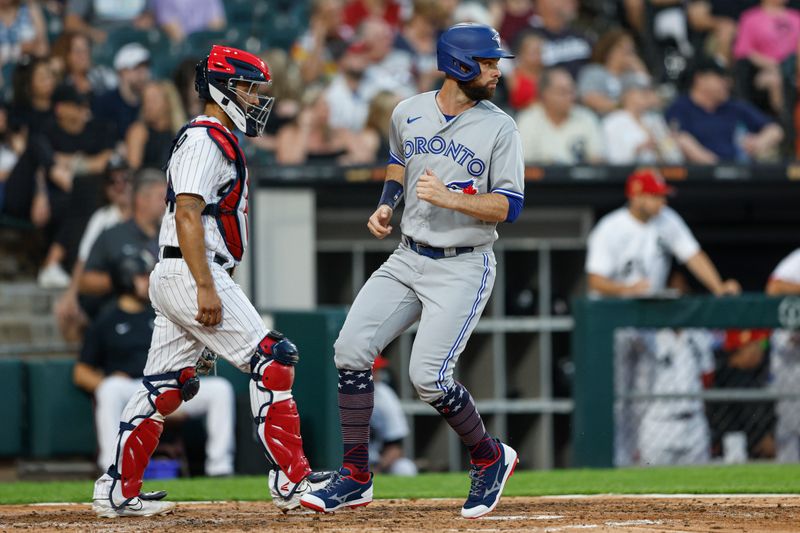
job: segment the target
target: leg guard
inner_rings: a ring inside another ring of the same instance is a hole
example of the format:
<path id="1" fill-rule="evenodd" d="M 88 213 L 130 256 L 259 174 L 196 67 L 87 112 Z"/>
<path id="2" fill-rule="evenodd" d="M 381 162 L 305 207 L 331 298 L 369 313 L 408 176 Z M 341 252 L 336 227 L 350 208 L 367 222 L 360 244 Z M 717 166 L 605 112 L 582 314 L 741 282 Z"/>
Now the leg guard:
<path id="1" fill-rule="evenodd" d="M 200 384 L 193 367 L 178 371 L 157 375 L 145 376 L 142 381 L 144 387 L 139 389 L 126 406 L 120 426 L 114 464 L 110 466 L 107 473 L 112 479 L 110 501 L 115 509 L 123 506 L 140 493 L 144 472 L 151 456 L 158 444 L 163 428 L 163 418 L 174 412 L 184 400 L 188 400 L 195 396 Z"/>
<path id="2" fill-rule="evenodd" d="M 251 361 L 251 380 L 250 387 L 251 405 L 258 436 L 267 458 L 275 467 L 280 469 L 292 483 L 300 483 L 311 471 L 309 463 L 303 451 L 299 416 L 296 405 L 290 393 L 294 378 L 294 365 L 298 359 L 296 348 L 290 341 L 276 332 L 271 332 L 260 344 Z"/>

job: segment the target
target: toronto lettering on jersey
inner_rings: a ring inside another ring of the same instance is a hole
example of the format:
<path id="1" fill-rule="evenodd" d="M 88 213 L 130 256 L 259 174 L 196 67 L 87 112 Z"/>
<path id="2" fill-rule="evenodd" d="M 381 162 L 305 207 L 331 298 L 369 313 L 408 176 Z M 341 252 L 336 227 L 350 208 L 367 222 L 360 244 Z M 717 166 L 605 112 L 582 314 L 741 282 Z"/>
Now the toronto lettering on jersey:
<path id="1" fill-rule="evenodd" d="M 475 177 L 481 176 L 484 172 L 486 168 L 485 162 L 479 158 L 475 158 L 475 152 L 471 150 L 463 144 L 454 142 L 453 140 L 445 141 L 441 136 L 437 135 L 430 138 L 419 136 L 409 139 L 404 142 L 404 153 L 406 160 L 416 154 L 428 154 L 441 155 L 444 157 L 449 157 L 454 161 L 466 169 L 469 174 Z"/>

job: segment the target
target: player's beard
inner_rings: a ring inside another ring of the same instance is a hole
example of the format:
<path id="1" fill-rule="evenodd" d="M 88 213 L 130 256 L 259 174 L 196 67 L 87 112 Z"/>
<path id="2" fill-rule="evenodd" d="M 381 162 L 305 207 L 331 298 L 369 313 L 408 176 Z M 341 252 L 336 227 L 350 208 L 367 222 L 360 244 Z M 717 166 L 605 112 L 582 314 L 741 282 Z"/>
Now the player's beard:
<path id="1" fill-rule="evenodd" d="M 458 82 L 458 85 L 461 90 L 469 99 L 474 101 L 487 100 L 491 100 L 494 95 L 496 87 L 488 84 L 484 85 L 479 85 L 477 79 L 474 79 L 468 82 Z"/>

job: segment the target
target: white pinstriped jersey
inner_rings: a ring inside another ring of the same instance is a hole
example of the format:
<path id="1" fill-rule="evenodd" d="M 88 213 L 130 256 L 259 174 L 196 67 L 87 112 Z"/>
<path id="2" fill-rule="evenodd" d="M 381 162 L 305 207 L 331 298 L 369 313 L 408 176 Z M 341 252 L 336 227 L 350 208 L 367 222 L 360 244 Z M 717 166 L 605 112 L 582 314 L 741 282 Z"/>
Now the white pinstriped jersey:
<path id="1" fill-rule="evenodd" d="M 188 193 L 201 196 L 207 204 L 218 202 L 226 185 L 235 180 L 237 176 L 234 162 L 227 159 L 218 146 L 210 137 L 206 128 L 197 127 L 187 129 L 171 157 L 167 170 L 167 174 L 176 195 Z M 215 253 L 229 259 L 224 268 L 234 267 L 237 263 L 232 257 L 217 226 L 216 218 L 203 215 L 202 219 L 205 236 L 205 244 L 210 257 Z M 159 238 L 159 246 L 179 246 L 175 221 L 175 214 L 168 209 L 162 221 Z M 240 219 L 243 223 L 242 241 L 243 249 L 247 247 L 247 204 L 248 192 L 246 187 L 243 200 L 240 204 Z M 219 120 L 212 117 L 200 115 L 191 122 L 208 121 L 217 123 L 224 128 Z"/>

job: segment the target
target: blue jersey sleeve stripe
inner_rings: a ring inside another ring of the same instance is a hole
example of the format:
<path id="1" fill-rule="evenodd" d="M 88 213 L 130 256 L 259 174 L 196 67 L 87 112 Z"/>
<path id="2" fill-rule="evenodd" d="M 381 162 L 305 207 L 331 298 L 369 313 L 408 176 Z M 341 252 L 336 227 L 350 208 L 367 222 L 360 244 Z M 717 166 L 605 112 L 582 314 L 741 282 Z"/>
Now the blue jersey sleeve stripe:
<path id="1" fill-rule="evenodd" d="M 495 188 L 490 192 L 502 194 L 509 197 L 513 197 L 521 199 L 524 199 L 524 194 L 519 192 L 500 188 Z"/>
<path id="2" fill-rule="evenodd" d="M 508 202 L 509 206 L 507 216 L 505 222 L 511 223 L 515 221 L 519 215 L 522 209 L 523 205 L 523 200 L 515 196 L 506 195 Z"/>
<path id="3" fill-rule="evenodd" d="M 404 167 L 405 165 L 406 164 L 393 153 L 391 151 L 390 154 L 389 159 L 387 164 L 396 164 L 400 165 Z"/>

